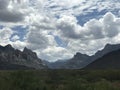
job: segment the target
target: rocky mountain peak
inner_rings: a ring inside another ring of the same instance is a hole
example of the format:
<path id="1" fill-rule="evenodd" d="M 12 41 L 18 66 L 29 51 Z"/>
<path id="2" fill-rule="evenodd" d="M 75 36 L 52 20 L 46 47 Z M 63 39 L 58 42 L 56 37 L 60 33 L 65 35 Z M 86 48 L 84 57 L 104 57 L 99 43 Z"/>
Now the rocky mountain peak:
<path id="1" fill-rule="evenodd" d="M 88 56 L 88 55 L 77 52 L 74 56 L 75 57 L 79 57 Z"/>
<path id="2" fill-rule="evenodd" d="M 35 58 L 37 58 L 37 54 L 31 50 L 26 47 L 25 47 L 23 51 L 23 53 L 31 56 Z"/>
<path id="3" fill-rule="evenodd" d="M 74 58 L 73 56 L 74 60 L 80 60 L 81 58 L 81 60 L 85 58 L 86 58 L 90 57 L 88 55 L 77 52 L 74 56 Z"/>
<path id="4" fill-rule="evenodd" d="M 9 52 L 13 52 L 15 49 L 9 44 L 5 46 L 0 46 L 0 51 Z"/>
<path id="5" fill-rule="evenodd" d="M 38 58 L 36 53 L 29 49 L 25 47 L 23 51 L 17 50 L 19 49 L 15 49 L 9 44 L 5 46 L 0 46 L 0 62 L 5 63 L 12 65 L 12 64 L 23 65 L 31 68 L 42 69 L 47 67 L 43 64 L 43 63 L 41 59 Z"/>
<path id="6" fill-rule="evenodd" d="M 113 48 L 113 47 L 118 49 L 119 47 L 120 49 L 120 44 L 107 44 L 104 48 L 104 49 L 108 49 Z"/>
<path id="7" fill-rule="evenodd" d="M 31 50 L 26 47 L 25 47 L 23 51 L 24 52 L 33 52 Z"/>
<path id="8" fill-rule="evenodd" d="M 13 48 L 12 45 L 9 44 L 4 47 L 6 48 Z"/>

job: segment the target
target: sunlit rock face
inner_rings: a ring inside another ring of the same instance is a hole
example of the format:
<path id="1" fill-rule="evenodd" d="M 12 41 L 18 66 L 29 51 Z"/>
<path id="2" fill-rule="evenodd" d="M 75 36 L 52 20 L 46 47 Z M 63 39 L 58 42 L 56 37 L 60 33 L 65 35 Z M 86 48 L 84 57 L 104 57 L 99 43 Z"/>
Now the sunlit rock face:
<path id="1" fill-rule="evenodd" d="M 22 53 L 20 50 L 15 49 L 10 45 L 8 45 L 4 47 L 2 46 L 0 46 L 0 63 L 6 63 L 11 64 L 24 65 L 24 66 L 36 69 L 43 69 L 47 67 L 42 63 L 41 59 L 38 58 L 35 52 L 33 52 L 25 47 Z"/>

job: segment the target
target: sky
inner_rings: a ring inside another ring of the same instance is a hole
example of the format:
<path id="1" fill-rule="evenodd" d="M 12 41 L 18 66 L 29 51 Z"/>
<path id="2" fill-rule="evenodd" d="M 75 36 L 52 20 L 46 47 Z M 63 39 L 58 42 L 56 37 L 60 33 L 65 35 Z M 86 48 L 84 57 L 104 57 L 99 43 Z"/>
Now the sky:
<path id="1" fill-rule="evenodd" d="M 0 45 L 6 46 L 4 45 L 10 44 L 15 48 L 21 50 L 23 50 L 25 46 L 26 47 L 32 50 L 37 53 L 38 57 L 44 60 L 52 61 L 61 60 L 65 60 L 71 58 L 78 52 L 89 55 L 93 55 L 94 54 L 99 50 L 103 49 L 106 44 L 120 44 L 120 0 L 0 0 Z"/>

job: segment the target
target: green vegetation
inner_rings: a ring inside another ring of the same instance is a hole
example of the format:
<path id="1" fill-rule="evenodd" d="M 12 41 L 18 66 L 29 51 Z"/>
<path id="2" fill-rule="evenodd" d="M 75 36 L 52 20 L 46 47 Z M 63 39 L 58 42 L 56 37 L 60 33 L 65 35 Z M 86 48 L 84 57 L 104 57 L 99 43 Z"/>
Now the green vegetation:
<path id="1" fill-rule="evenodd" d="M 33 71 L 27 70 L 29 71 L 0 71 L 0 90 L 120 90 L 120 70 L 93 70 L 89 71 L 85 70 L 47 70 Z"/>

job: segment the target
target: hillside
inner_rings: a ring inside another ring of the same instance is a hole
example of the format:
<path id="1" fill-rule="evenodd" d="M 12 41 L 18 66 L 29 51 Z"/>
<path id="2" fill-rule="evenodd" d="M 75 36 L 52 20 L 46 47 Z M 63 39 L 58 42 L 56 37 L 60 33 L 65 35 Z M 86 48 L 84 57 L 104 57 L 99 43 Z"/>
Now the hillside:
<path id="1" fill-rule="evenodd" d="M 85 69 L 120 69 L 120 49 L 109 53 L 98 59 L 86 66 Z"/>

